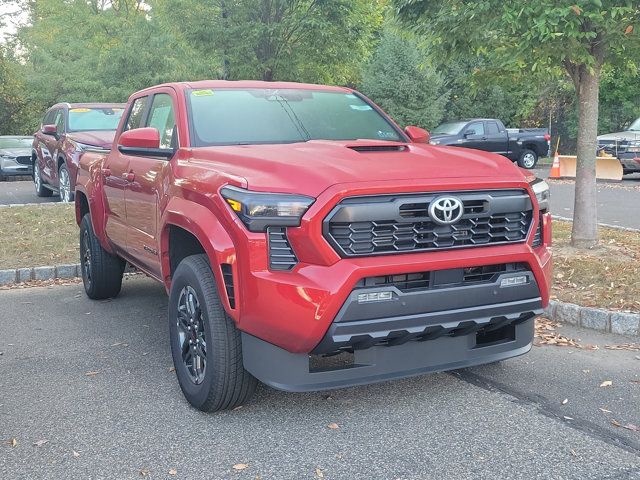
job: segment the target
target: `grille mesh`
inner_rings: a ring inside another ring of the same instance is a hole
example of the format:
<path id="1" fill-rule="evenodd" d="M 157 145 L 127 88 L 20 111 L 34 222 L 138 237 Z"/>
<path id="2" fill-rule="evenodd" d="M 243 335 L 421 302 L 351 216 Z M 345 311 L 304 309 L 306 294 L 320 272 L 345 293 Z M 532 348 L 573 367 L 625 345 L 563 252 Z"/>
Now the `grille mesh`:
<path id="1" fill-rule="evenodd" d="M 463 201 L 464 211 L 463 218 L 453 225 L 442 225 L 432 221 L 428 213 L 429 203 L 440 194 L 425 195 L 425 201 L 418 201 L 413 194 L 404 202 L 402 197 L 394 197 L 388 200 L 383 196 L 379 202 L 374 198 L 363 198 L 361 204 L 357 203 L 360 199 L 348 199 L 340 204 L 325 222 L 324 232 L 329 241 L 342 256 L 361 256 L 468 247 L 525 241 L 532 222 L 532 207 L 529 199 L 523 191 L 500 191 L 496 192 L 463 192 L 456 195 Z"/>

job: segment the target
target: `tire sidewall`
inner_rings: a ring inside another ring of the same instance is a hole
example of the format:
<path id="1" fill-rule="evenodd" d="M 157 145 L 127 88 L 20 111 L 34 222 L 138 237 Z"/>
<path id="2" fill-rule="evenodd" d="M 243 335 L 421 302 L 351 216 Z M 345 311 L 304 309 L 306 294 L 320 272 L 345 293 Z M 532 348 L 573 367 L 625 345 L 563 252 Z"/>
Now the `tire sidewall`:
<path id="1" fill-rule="evenodd" d="M 525 149 L 522 153 L 518 162 L 520 167 L 527 169 L 532 169 L 536 166 L 539 159 L 539 157 L 535 151 L 529 149 Z M 533 155 L 534 159 L 533 164 L 529 166 L 526 166 L 525 163 L 524 159 L 526 155 L 528 155 L 529 154 Z"/>
<path id="2" fill-rule="evenodd" d="M 211 321 L 215 314 L 215 309 L 221 306 L 216 292 L 206 294 L 198 276 L 190 264 L 183 262 L 178 267 L 172 281 L 168 306 L 168 312 L 171 349 L 175 369 L 179 384 L 186 398 L 194 407 L 199 408 L 208 400 L 210 391 L 217 380 L 217 374 L 213 360 L 215 349 L 224 348 L 220 343 L 220 339 L 214 337 Z M 196 293 L 201 309 L 207 347 L 206 356 L 206 368 L 203 382 L 196 385 L 191 379 L 188 371 L 182 359 L 177 330 L 177 307 L 181 291 L 187 285 L 192 287 Z"/>

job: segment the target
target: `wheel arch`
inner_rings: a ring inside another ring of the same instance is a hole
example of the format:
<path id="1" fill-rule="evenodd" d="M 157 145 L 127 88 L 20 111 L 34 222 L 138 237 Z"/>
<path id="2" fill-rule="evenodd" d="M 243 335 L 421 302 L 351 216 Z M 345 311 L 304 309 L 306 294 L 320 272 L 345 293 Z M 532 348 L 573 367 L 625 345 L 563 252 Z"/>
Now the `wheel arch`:
<path id="1" fill-rule="evenodd" d="M 215 279 L 217 291 L 228 314 L 236 319 L 235 303 L 232 308 L 221 266 L 227 264 L 231 265 L 233 279 L 237 279 L 236 266 L 236 251 L 232 239 L 212 211 L 201 205 L 180 198 L 174 197 L 167 206 L 162 216 L 160 242 L 161 256 L 161 270 L 165 288 L 169 291 L 171 284 L 171 278 L 180 261 L 187 256 L 200 253 L 206 254 Z"/>

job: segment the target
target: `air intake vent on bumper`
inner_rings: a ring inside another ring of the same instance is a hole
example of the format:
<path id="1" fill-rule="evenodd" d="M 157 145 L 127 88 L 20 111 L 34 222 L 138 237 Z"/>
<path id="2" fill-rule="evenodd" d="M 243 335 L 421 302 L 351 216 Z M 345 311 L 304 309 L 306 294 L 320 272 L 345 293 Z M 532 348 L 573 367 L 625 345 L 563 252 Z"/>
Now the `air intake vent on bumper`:
<path id="1" fill-rule="evenodd" d="M 221 264 L 221 269 L 225 285 L 225 288 L 229 302 L 230 307 L 235 310 L 235 294 L 233 274 L 232 269 L 232 265 L 227 263 Z"/>
<path id="2" fill-rule="evenodd" d="M 294 268 L 297 263 L 297 258 L 288 240 L 285 227 L 268 227 L 267 232 L 268 240 L 269 262 L 269 268 L 272 270 L 290 270 Z"/>

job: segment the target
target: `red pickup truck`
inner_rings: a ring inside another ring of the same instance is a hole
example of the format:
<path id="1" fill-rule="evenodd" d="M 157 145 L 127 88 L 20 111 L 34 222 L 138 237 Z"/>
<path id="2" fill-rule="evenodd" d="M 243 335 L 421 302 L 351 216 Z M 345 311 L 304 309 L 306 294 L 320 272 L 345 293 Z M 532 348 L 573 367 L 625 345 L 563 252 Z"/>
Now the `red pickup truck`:
<path id="1" fill-rule="evenodd" d="M 429 133 L 416 127 L 400 128 L 365 96 L 347 88 L 289 83 L 206 81 L 160 85 L 135 93 L 130 98 L 110 151 L 88 151 L 81 155 L 75 202 L 80 234 L 83 281 L 87 295 L 95 300 L 118 295 L 126 261 L 164 284 L 168 293 L 170 343 L 178 381 L 188 401 L 198 409 L 210 411 L 235 407 L 250 398 L 258 380 L 281 390 L 304 391 L 336 388 L 482 364 L 523 354 L 531 349 L 535 318 L 548 303 L 551 275 L 551 231 L 547 185 L 494 153 L 427 145 Z"/>

